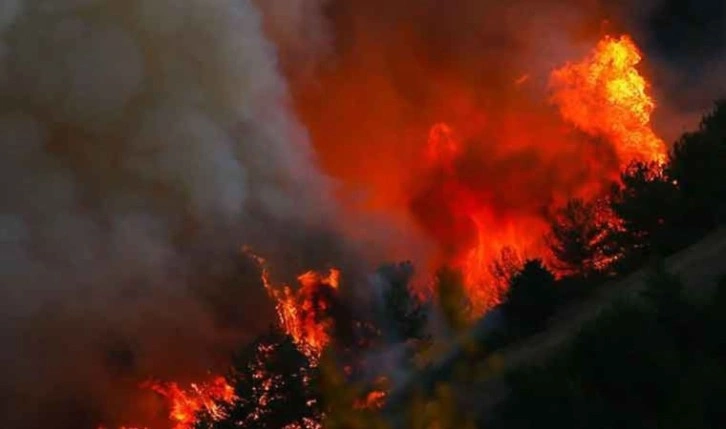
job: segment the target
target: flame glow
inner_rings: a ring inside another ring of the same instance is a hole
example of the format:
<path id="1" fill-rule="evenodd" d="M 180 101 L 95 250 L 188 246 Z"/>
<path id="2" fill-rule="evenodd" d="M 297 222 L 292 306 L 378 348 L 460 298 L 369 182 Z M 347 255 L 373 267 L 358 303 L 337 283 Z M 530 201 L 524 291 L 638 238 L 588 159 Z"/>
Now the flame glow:
<path id="1" fill-rule="evenodd" d="M 338 289 L 340 272 L 336 269 L 330 269 L 329 273 L 325 275 L 310 271 L 298 276 L 299 288 L 295 291 L 288 286 L 276 287 L 270 283 L 269 279 L 265 280 L 265 285 L 270 295 L 275 301 L 280 324 L 287 334 L 291 336 L 298 347 L 311 361 L 316 361 L 330 340 L 330 322 L 325 313 L 329 307 L 321 293 L 325 290 L 334 291 Z M 268 277 L 264 273 L 262 277 Z"/>
<path id="2" fill-rule="evenodd" d="M 423 155 L 430 184 L 422 198 L 430 200 L 417 210 L 425 218 L 427 231 L 455 248 L 443 250 L 448 256 L 446 262 L 462 270 L 466 289 L 472 305 L 473 315 L 478 315 L 500 303 L 506 291 L 509 279 L 526 257 L 552 258 L 543 240 L 547 227 L 546 213 L 554 210 L 567 199 L 577 195 L 563 193 L 564 199 L 558 199 L 556 186 L 549 189 L 553 194 L 523 194 L 539 199 L 540 209 L 532 209 L 532 201 L 516 202 L 523 205 L 503 208 L 502 203 L 509 204 L 509 196 L 526 192 L 526 187 L 538 186 L 534 180 L 526 180 L 530 173 L 524 170 L 507 172 L 520 177 L 511 179 L 511 183 L 499 182 L 496 176 L 489 177 L 484 173 L 471 173 L 486 164 L 486 152 L 475 139 L 461 139 L 451 124 L 437 123 L 431 129 Z M 582 61 L 566 65 L 552 72 L 550 79 L 554 102 L 559 108 L 562 118 L 587 134 L 600 139 L 616 156 L 618 165 L 612 167 L 594 154 L 590 159 L 580 157 L 578 161 L 599 172 L 578 184 L 580 197 L 593 198 L 603 189 L 603 183 L 617 179 L 617 167 L 623 168 L 633 161 L 663 162 L 667 148 L 650 127 L 650 118 L 655 105 L 647 91 L 649 85 L 635 67 L 641 60 L 640 52 L 628 36 L 617 39 L 607 36 L 599 42 L 591 54 Z M 500 136 L 503 142 L 497 150 L 504 152 L 502 163 L 508 163 L 525 141 L 510 129 L 510 135 Z M 544 136 L 551 140 L 556 150 L 562 149 L 563 136 Z M 592 143 L 581 139 L 574 142 L 583 145 Z M 534 151 L 544 151 L 545 147 L 533 147 Z M 519 187 L 500 190 L 513 184 Z M 520 77 L 517 82 L 522 83 L 527 79 Z M 433 217 L 429 213 L 444 212 Z M 485 155 L 475 155 L 483 150 Z M 544 169 L 543 174 L 553 174 Z M 509 261 L 499 261 L 502 256 Z M 522 168 L 514 163 L 513 168 Z"/>
<path id="3" fill-rule="evenodd" d="M 385 405 L 385 401 L 387 396 L 387 392 L 382 390 L 374 390 L 367 393 L 364 398 L 355 402 L 354 407 L 357 409 L 380 409 Z"/>
<path id="4" fill-rule="evenodd" d="M 198 417 L 201 412 L 205 412 L 211 419 L 217 421 L 226 417 L 221 404 L 231 404 L 235 399 L 234 388 L 229 385 L 224 377 L 216 377 L 210 383 L 191 384 L 189 389 L 183 389 L 175 382 L 162 383 L 154 381 L 148 381 L 142 384 L 143 388 L 149 389 L 165 397 L 168 401 L 170 409 L 169 417 L 174 429 L 193 429 Z"/>
<path id="5" fill-rule="evenodd" d="M 645 79 L 636 68 L 642 58 L 640 51 L 630 37 L 626 36 L 615 38 L 607 36 L 599 42 L 590 56 L 581 62 L 568 64 L 552 73 L 551 84 L 554 91 L 553 100 L 559 107 L 563 118 L 589 134 L 605 137 L 613 142 L 623 167 L 633 160 L 664 162 L 666 154 L 666 148 L 664 143 L 654 132 L 650 126 L 651 115 L 655 107 L 655 103 L 647 92 L 648 85 Z"/>
<path id="6" fill-rule="evenodd" d="M 374 191 L 375 208 L 385 206 L 392 213 L 405 212 L 440 249 L 436 264 L 447 263 L 461 270 L 474 317 L 501 303 L 511 277 L 516 274 L 526 258 L 539 257 L 546 261 L 551 257 L 543 238 L 548 229 L 547 216 L 573 196 L 593 198 L 618 175 L 618 170 L 634 160 L 656 162 L 665 161 L 666 146 L 649 125 L 655 104 L 648 93 L 648 83 L 636 68 L 642 59 L 638 48 L 628 36 L 618 38 L 604 37 L 586 58 L 554 70 L 549 77 L 553 103 L 559 108 L 559 114 L 549 106 L 544 107 L 527 99 L 526 90 L 536 82 L 529 74 L 510 77 L 509 82 L 519 88 L 521 97 L 490 111 L 468 100 L 465 90 L 453 91 L 451 104 L 457 112 L 449 122 L 439 122 L 430 127 L 426 146 L 418 145 L 408 161 L 415 165 L 411 168 L 400 168 L 398 153 L 386 156 L 376 152 L 376 165 L 381 171 L 367 171 L 359 176 L 342 178 L 357 183 L 368 181 Z M 324 348 L 331 342 L 332 322 L 329 312 L 340 287 L 340 271 L 332 268 L 326 273 L 309 271 L 297 276 L 297 287 L 274 283 L 265 260 L 244 249 L 262 268 L 261 278 L 268 295 L 274 302 L 280 326 L 312 364 L 316 365 Z M 235 399 L 233 390 L 221 376 L 209 385 L 192 385 L 191 389 L 183 390 L 175 383 L 147 383 L 146 387 L 168 398 L 171 409 L 170 418 L 177 429 L 192 429 L 198 413 L 203 411 L 217 419 L 224 417 L 220 403 L 229 403 Z M 359 400 L 355 407 L 378 409 L 386 397 L 385 390 L 375 389 Z M 329 120 L 310 123 L 314 135 L 323 135 L 336 144 L 340 141 Z M 562 119 L 587 134 L 600 140 L 600 147 L 579 135 L 573 137 L 569 129 L 563 132 Z M 269 374 L 256 373 L 266 393 L 272 386 Z M 403 184 L 408 181 L 422 184 L 420 189 L 411 190 Z M 397 147 L 389 141 L 374 142 L 388 149 Z M 346 164 L 328 154 L 336 166 Z M 354 106 L 354 117 L 365 115 Z M 310 421 L 304 427 L 319 427 L 318 423 Z M 267 398 L 264 394 L 259 404 L 264 406 Z"/>
<path id="7" fill-rule="evenodd" d="M 255 254 L 249 249 L 245 247 L 244 252 L 254 259 L 262 269 L 261 280 L 270 297 L 274 300 L 279 323 L 284 332 L 292 338 L 299 350 L 315 363 L 324 349 L 330 341 L 331 322 L 326 313 L 330 304 L 326 299 L 329 293 L 336 293 L 339 288 L 340 276 L 340 271 L 334 268 L 330 269 L 326 275 L 313 271 L 308 271 L 296 277 L 299 285 L 295 291 L 288 285 L 277 285 L 273 284 L 265 259 Z"/>

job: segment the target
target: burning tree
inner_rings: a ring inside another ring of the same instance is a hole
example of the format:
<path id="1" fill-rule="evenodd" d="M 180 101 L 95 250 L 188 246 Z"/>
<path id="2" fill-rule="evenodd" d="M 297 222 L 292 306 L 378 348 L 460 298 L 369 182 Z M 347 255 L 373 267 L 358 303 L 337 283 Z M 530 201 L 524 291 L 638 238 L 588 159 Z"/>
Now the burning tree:
<path id="1" fill-rule="evenodd" d="M 560 273 L 566 275 L 578 275 L 586 277 L 603 272 L 618 255 L 618 251 L 612 247 L 611 233 L 617 227 L 616 220 L 603 201 L 587 202 L 581 199 L 572 199 L 563 207 L 556 212 L 551 222 L 551 229 L 547 238 L 549 246 L 555 259 L 552 263 L 554 268 Z"/>
<path id="2" fill-rule="evenodd" d="M 493 278 L 493 282 L 500 298 L 505 296 L 513 278 L 519 274 L 526 263 L 519 254 L 513 247 L 507 246 L 502 249 L 500 257 L 494 260 L 490 266 L 490 271 Z"/>
<path id="3" fill-rule="evenodd" d="M 726 184 L 720 179 L 726 166 L 726 100 L 719 100 L 713 110 L 703 118 L 697 131 L 684 134 L 676 143 L 674 147 L 670 165 L 672 178 L 676 181 L 684 199 L 683 204 L 685 211 L 686 223 L 693 228 L 697 227 L 702 231 L 706 231 L 718 224 L 723 222 L 726 212 Z"/>
<path id="4" fill-rule="evenodd" d="M 243 349 L 235 358 L 230 379 L 234 386 L 237 401 L 225 407 L 226 418 L 222 420 L 213 418 L 209 415 L 202 415 L 197 425 L 198 429 L 256 428 L 307 428 L 316 427 L 321 417 L 321 413 L 318 393 L 314 385 L 317 375 L 317 369 L 299 349 L 291 337 L 277 329 L 273 329 Z"/>
<path id="5" fill-rule="evenodd" d="M 604 137 L 613 143 L 622 166 L 626 166 L 631 160 L 664 162 L 667 154 L 665 144 L 654 132 L 650 125 L 650 120 L 655 104 L 647 91 L 648 83 L 635 67 L 642 61 L 641 52 L 630 37 L 626 36 L 615 38 L 608 36 L 599 42 L 588 58 L 580 62 L 568 64 L 552 73 L 551 85 L 554 90 L 553 100 L 559 107 L 563 118 L 572 123 L 580 129 L 593 136 Z"/>
<path id="6" fill-rule="evenodd" d="M 189 389 L 184 389 L 174 382 L 165 383 L 156 381 L 149 381 L 142 383 L 142 388 L 150 389 L 168 399 L 170 409 L 169 418 L 174 424 L 174 429 L 191 429 L 198 424 L 200 415 L 205 415 L 211 423 L 227 418 L 226 407 L 236 400 L 233 387 L 229 385 L 225 377 L 216 377 L 209 383 L 192 384 Z"/>

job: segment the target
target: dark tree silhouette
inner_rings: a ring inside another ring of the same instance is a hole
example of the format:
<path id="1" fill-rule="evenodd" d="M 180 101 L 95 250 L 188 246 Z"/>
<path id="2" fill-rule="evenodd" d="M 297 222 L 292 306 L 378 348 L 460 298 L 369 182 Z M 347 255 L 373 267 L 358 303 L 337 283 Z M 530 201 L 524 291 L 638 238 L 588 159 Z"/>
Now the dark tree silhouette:
<path id="1" fill-rule="evenodd" d="M 613 237 L 621 251 L 634 263 L 642 262 L 643 258 L 654 252 L 661 254 L 669 254 L 681 247 L 683 241 L 678 234 L 678 227 L 680 216 L 680 193 L 665 167 L 655 163 L 634 162 L 621 175 L 621 183 L 612 185 L 609 199 L 613 211 L 621 221 L 621 228 L 614 232 Z"/>
<path id="2" fill-rule="evenodd" d="M 512 278 L 510 287 L 503 307 L 510 327 L 514 331 L 521 334 L 530 333 L 542 328 L 548 318 L 554 311 L 557 300 L 557 292 L 555 288 L 555 276 L 547 270 L 541 260 L 528 260 L 521 271 Z"/>
<path id="3" fill-rule="evenodd" d="M 726 100 L 721 100 L 715 103 L 715 108 L 703 118 L 697 131 L 685 134 L 675 143 L 670 162 L 670 173 L 682 192 L 685 224 L 701 233 L 706 232 L 726 219 L 726 183 L 723 179 L 723 173 L 726 168 Z"/>
<path id="4" fill-rule="evenodd" d="M 513 247 L 506 246 L 501 249 L 500 256 L 493 261 L 490 265 L 489 270 L 494 280 L 494 287 L 499 298 L 504 298 L 513 278 L 522 270 L 525 262 Z"/>
<path id="5" fill-rule="evenodd" d="M 385 323 L 389 325 L 386 330 L 392 334 L 394 341 L 405 341 L 411 339 L 418 340 L 426 338 L 425 326 L 427 317 L 420 299 L 416 297 L 411 289 L 410 282 L 413 275 L 413 266 L 409 263 L 384 266 L 379 271 L 387 281 L 388 287 L 384 292 L 383 307 Z"/>
<path id="6" fill-rule="evenodd" d="M 550 232 L 547 237 L 548 244 L 556 260 L 553 264 L 555 269 L 567 275 L 579 275 L 585 277 L 604 271 L 617 252 L 611 240 L 611 233 L 614 229 L 608 207 L 602 201 L 586 202 L 581 199 L 572 199 L 563 207 L 556 212 L 550 222 Z"/>

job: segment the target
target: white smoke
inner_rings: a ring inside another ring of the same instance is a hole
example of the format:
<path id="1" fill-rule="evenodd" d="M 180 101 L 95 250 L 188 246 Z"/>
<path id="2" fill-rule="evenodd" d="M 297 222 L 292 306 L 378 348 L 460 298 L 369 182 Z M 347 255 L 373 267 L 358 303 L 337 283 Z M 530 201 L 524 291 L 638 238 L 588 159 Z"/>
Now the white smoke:
<path id="1" fill-rule="evenodd" d="M 207 346 L 218 341 L 214 318 L 192 291 L 205 287 L 205 280 L 234 275 L 235 250 L 246 243 L 280 264 L 285 257 L 280 250 L 297 254 L 301 266 L 310 249 L 310 235 L 322 231 L 331 234 L 334 212 L 328 179 L 318 172 L 306 134 L 290 110 L 286 84 L 278 70 L 274 48 L 263 35 L 260 13 L 249 0 L 6 0 L 0 3 L 0 178 L 4 184 L 0 202 L 0 339 L 4 341 L 0 358 L 6 382 L 0 394 L 15 412 L 0 408 L 0 415 L 9 416 L 3 427 L 77 427 L 78 422 L 40 421 L 36 400 L 53 401 L 49 386 L 78 384 L 106 408 L 95 369 L 79 369 L 99 359 L 91 345 L 105 341 L 105 333 L 119 334 L 132 350 L 134 368 L 150 372 L 188 364 L 200 371 L 209 360 Z M 253 290 L 247 290 L 249 302 L 238 302 L 241 319 L 255 319 L 244 312 L 261 312 Z M 154 361 L 160 353 L 169 361 Z"/>
<path id="2" fill-rule="evenodd" d="M 263 12 L 265 24 L 265 29 L 280 51 L 280 57 L 289 75 L 296 79 L 309 79 L 316 68 L 322 60 L 332 54 L 334 41 L 331 28 L 325 17 L 324 10 L 333 0 L 255 0 Z"/>

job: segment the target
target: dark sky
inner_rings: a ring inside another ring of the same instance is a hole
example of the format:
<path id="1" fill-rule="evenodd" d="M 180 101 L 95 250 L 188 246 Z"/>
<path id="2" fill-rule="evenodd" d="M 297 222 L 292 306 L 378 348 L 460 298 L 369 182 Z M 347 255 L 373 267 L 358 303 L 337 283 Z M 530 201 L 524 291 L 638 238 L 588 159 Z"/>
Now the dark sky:
<path id="1" fill-rule="evenodd" d="M 644 17 L 642 24 L 644 40 L 648 47 L 656 52 L 665 60 L 679 64 L 708 61 L 716 57 L 723 57 L 726 46 L 726 1 L 722 0 L 664 0 L 652 10 L 649 16 Z"/>
<path id="2" fill-rule="evenodd" d="M 650 2 L 650 6 L 642 6 L 647 2 L 632 1 L 630 5 L 621 10 L 622 18 L 630 28 L 651 63 L 656 63 L 654 83 L 659 90 L 660 103 L 666 102 L 676 111 L 687 114 L 694 114 L 709 108 L 715 99 L 726 96 L 726 0 L 655 0 Z"/>

